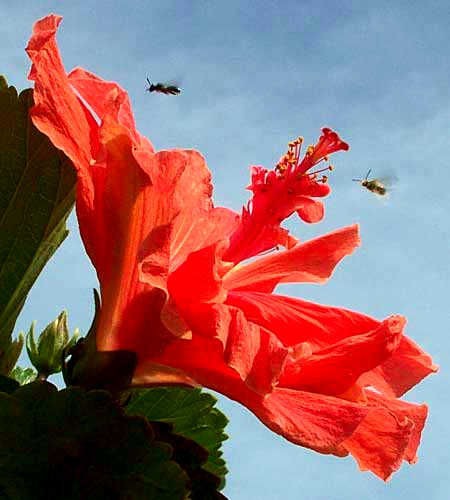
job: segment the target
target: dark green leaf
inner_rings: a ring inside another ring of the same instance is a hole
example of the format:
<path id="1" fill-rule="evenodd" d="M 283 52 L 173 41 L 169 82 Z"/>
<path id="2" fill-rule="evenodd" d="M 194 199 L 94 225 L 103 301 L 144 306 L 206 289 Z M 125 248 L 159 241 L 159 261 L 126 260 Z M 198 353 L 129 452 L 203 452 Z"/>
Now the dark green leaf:
<path id="1" fill-rule="evenodd" d="M 0 392 L 4 392 L 5 393 L 10 394 L 16 390 L 19 386 L 19 382 L 11 378 L 1 375 L 0 376 Z"/>
<path id="2" fill-rule="evenodd" d="M 16 340 L 11 340 L 10 336 L 9 338 L 0 338 L 0 374 L 10 374 L 20 355 L 23 346 L 24 340 L 23 334 L 21 332 Z"/>
<path id="3" fill-rule="evenodd" d="M 186 498 L 189 479 L 183 469 L 171 459 L 172 449 L 170 444 L 159 441 L 146 418 L 135 416 L 126 416 L 108 392 L 96 390 L 87 392 L 82 389 L 73 387 L 58 392 L 54 386 L 46 382 L 36 382 L 20 388 L 10 395 L 0 392 L 0 498 L 28 500 L 123 499 L 182 500 Z"/>
<path id="4" fill-rule="evenodd" d="M 221 494 L 218 490 L 221 484 L 221 479 L 216 475 L 204 469 L 204 465 L 208 457 L 208 453 L 206 449 L 193 440 L 180 435 L 173 432 L 173 424 L 152 421 L 151 423 L 156 439 L 170 444 L 173 450 L 172 460 L 179 464 L 188 475 L 190 480 L 189 485 L 190 492 L 189 496 L 189 500 L 226 500 L 226 497 Z"/>
<path id="5" fill-rule="evenodd" d="M 73 206 L 75 195 L 76 174 L 71 163 L 63 153 L 55 148 L 48 139 L 35 128 L 29 117 L 29 110 L 33 103 L 31 89 L 25 90 L 18 96 L 14 87 L 8 87 L 5 79 L 0 76 L 0 167 L 2 174 L 0 178 L 0 353 L 7 351 L 16 319 L 30 289 L 44 266 L 68 234 L 66 227 L 66 220 Z M 12 369 L 15 363 L 10 360 L 6 365 L 0 366 L 4 373 Z"/>
<path id="6" fill-rule="evenodd" d="M 227 438 L 224 429 L 228 422 L 228 418 L 215 407 L 217 399 L 213 396 L 198 389 L 193 389 L 178 387 L 160 387 L 148 389 L 141 389 L 133 391 L 133 396 L 125 409 L 128 414 L 139 414 L 144 415 L 151 421 L 167 422 L 174 424 L 174 431 L 179 434 L 195 441 L 206 449 L 209 454 L 207 462 L 203 468 L 219 477 L 224 485 L 224 479 L 227 471 L 220 448 L 223 441 Z"/>

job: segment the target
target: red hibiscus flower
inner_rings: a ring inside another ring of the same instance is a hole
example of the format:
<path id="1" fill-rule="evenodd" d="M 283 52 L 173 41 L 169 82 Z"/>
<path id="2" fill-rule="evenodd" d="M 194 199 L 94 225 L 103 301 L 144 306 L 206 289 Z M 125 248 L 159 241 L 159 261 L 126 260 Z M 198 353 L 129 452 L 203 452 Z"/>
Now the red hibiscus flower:
<path id="1" fill-rule="evenodd" d="M 316 199 L 330 192 L 319 164 L 333 152 L 349 149 L 336 133 L 326 128 L 315 146 L 310 146 L 302 158 L 300 138 L 289 145 L 289 150 L 272 172 L 260 167 L 252 167 L 251 200 L 240 215 L 228 209 L 213 207 L 210 173 L 201 154 L 190 150 L 171 150 L 155 152 L 150 142 L 137 132 L 127 94 L 115 83 L 105 81 L 79 67 L 66 75 L 54 36 L 62 18 L 52 15 L 37 22 L 27 49 L 33 63 L 29 78 L 35 81 L 33 121 L 73 162 L 78 172 L 77 214 L 84 244 L 97 272 L 101 288 L 101 305 L 96 332 L 96 346 L 99 351 L 129 350 L 138 354 L 133 384 L 180 383 L 210 387 L 245 405 L 268 427 L 293 442 L 320 452 L 340 456 L 352 454 L 362 470 L 370 470 L 385 480 L 405 461 L 414 463 L 428 408 L 397 399 L 435 369 L 430 357 L 403 333 L 405 318 L 394 315 L 380 322 L 363 314 L 273 294 L 278 283 L 295 282 L 325 283 L 338 262 L 359 245 L 358 226 L 346 227 L 302 244 L 281 227 L 281 222 L 295 212 L 306 222 L 317 222 L 323 217 L 323 204 Z M 283 250 L 266 253 L 281 246 Z"/>

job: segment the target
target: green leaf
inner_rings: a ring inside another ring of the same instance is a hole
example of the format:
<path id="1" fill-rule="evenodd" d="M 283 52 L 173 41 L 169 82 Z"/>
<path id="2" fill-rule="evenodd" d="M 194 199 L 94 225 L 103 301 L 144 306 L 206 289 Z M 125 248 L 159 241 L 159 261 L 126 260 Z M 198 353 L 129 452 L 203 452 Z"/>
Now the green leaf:
<path id="1" fill-rule="evenodd" d="M 12 371 L 11 370 L 10 376 L 17 381 L 20 385 L 24 385 L 32 382 L 36 380 L 37 375 L 36 371 L 29 367 L 25 368 L 19 367 L 21 366 L 16 365 Z"/>
<path id="2" fill-rule="evenodd" d="M 176 433 L 193 440 L 205 448 L 209 454 L 208 459 L 203 468 L 221 478 L 221 486 L 224 486 L 227 469 L 220 449 L 222 442 L 229 437 L 223 431 L 228 422 L 228 418 L 215 407 L 217 400 L 214 396 L 198 389 L 193 389 L 178 387 L 159 387 L 148 389 L 133 390 L 133 396 L 127 405 L 125 410 L 129 414 L 139 414 L 144 415 L 151 421 L 172 423 Z"/>
<path id="3" fill-rule="evenodd" d="M 158 439 L 147 419 L 135 416 L 127 416 L 107 391 L 96 390 L 87 392 L 80 388 L 73 387 L 59 391 L 49 382 L 36 382 L 19 388 L 10 395 L 0 392 L 0 499 L 38 500 L 62 498 L 69 500 L 92 499 L 96 500 L 121 499 L 183 500 L 187 499 L 189 478 L 180 466 L 171 459 L 172 449 L 171 445 Z"/>
<path id="4" fill-rule="evenodd" d="M 25 90 L 18 96 L 15 87 L 8 87 L 5 79 L 0 76 L 0 167 L 2 174 L 0 178 L 0 356 L 8 350 L 15 322 L 30 289 L 45 265 L 68 234 L 66 227 L 66 220 L 73 206 L 75 197 L 76 173 L 72 165 L 66 156 L 52 145 L 50 141 L 33 126 L 28 112 L 33 104 L 31 89 Z M 16 361 L 11 358 L 7 363 L 0 363 L 1 373 L 6 373 L 13 368 Z"/>
<path id="5" fill-rule="evenodd" d="M 193 440 L 180 435 L 173 432 L 173 424 L 152 421 L 151 425 L 157 440 L 169 443 L 173 449 L 172 460 L 179 464 L 189 476 L 189 500 L 228 500 L 218 490 L 221 484 L 221 479 L 216 475 L 206 470 L 203 466 L 207 460 L 208 456 L 207 450 Z"/>

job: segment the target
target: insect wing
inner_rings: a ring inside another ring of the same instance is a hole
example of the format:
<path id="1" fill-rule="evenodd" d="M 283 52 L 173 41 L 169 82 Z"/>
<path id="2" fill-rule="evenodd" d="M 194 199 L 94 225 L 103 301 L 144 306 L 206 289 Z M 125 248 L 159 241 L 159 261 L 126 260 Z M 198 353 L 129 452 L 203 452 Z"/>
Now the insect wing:
<path id="1" fill-rule="evenodd" d="M 171 86 L 166 86 L 164 90 L 164 93 L 173 95 L 177 95 L 180 94 L 181 90 L 179 87 L 174 86 L 170 85 Z"/>
<path id="2" fill-rule="evenodd" d="M 385 175 L 371 180 L 372 185 L 373 183 L 374 189 L 371 191 L 380 196 L 385 196 L 391 193 L 393 187 L 399 179 L 394 175 Z"/>
<path id="3" fill-rule="evenodd" d="M 385 175 L 379 177 L 375 179 L 373 179 L 377 181 L 386 188 L 392 188 L 398 181 L 398 177 L 394 175 Z"/>

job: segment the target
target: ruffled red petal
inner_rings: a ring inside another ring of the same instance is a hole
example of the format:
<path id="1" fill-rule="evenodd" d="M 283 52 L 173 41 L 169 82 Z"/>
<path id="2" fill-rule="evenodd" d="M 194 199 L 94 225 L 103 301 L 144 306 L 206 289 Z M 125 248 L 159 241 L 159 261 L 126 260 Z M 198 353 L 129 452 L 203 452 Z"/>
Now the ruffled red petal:
<path id="1" fill-rule="evenodd" d="M 400 466 L 403 460 L 414 464 L 417 460 L 416 452 L 420 442 L 421 435 L 427 415 L 427 405 L 416 405 L 395 399 L 387 398 L 372 391 L 366 391 L 368 406 L 378 410 L 369 414 L 368 418 L 364 420 L 355 432 L 343 445 L 355 458 L 362 470 L 370 470 L 383 479 L 387 481 Z"/>
<path id="2" fill-rule="evenodd" d="M 32 36 L 26 50 L 33 64 L 28 79 L 35 80 L 34 99 L 35 105 L 32 110 L 32 118 L 35 125 L 50 138 L 55 146 L 64 151 L 77 167 L 87 168 L 92 157 L 90 136 L 91 128 L 98 129 L 98 125 L 88 121 L 82 106 L 72 90 L 58 51 L 55 35 L 62 18 L 61 16 L 50 15 L 34 23 Z"/>
<path id="3" fill-rule="evenodd" d="M 417 462 L 418 458 L 416 453 L 420 443 L 421 435 L 424 427 L 428 412 L 428 408 L 426 404 L 419 405 L 400 400 L 385 397 L 372 391 L 366 390 L 366 395 L 369 405 L 376 407 L 383 407 L 396 415 L 399 420 L 407 419 L 413 422 L 407 447 L 402 459 L 412 464 Z"/>
<path id="4" fill-rule="evenodd" d="M 323 283 L 329 278 L 338 262 L 347 255 L 351 254 L 360 243 L 357 224 L 340 229 L 304 243 L 300 243 L 291 249 L 274 253 L 256 260 L 248 264 L 238 266 L 232 269 L 225 277 L 225 286 L 230 290 L 246 290 L 270 292 L 280 283 L 295 282 Z"/>
<path id="5" fill-rule="evenodd" d="M 286 366 L 284 372 L 279 381 L 280 386 L 312 392 L 338 396 L 349 390 L 358 380 L 362 374 L 373 369 L 390 357 L 397 348 L 402 337 L 403 328 L 406 320 L 399 316 L 392 316 L 386 320 L 375 330 L 362 334 L 349 337 L 324 349 L 315 352 L 300 362 L 294 361 Z"/>
<path id="6" fill-rule="evenodd" d="M 439 367 L 432 360 L 431 356 L 418 346 L 414 341 L 407 337 L 403 337 L 399 347 L 392 357 L 387 360 L 378 367 L 369 373 L 365 374 L 361 379 L 361 383 L 367 386 L 370 386 L 391 397 L 400 397 L 417 384 L 427 376 L 438 371 Z"/>
<path id="7" fill-rule="evenodd" d="M 132 139 L 135 144 L 147 149 L 149 154 L 155 151 L 149 140 L 143 136 L 137 131 L 128 94 L 116 82 L 109 82 L 104 80 L 82 68 L 76 68 L 69 73 L 68 77 L 70 84 L 86 102 L 94 112 L 100 121 L 113 111 L 113 118 L 128 130 Z M 114 110 L 111 109 L 111 102 L 115 103 Z"/>
<path id="8" fill-rule="evenodd" d="M 240 308 L 249 320 L 275 333 L 278 338 L 287 346 L 294 346 L 301 342 L 307 342 L 311 345 L 313 350 L 320 350 L 351 336 L 358 335 L 374 330 L 380 325 L 380 321 L 363 314 L 342 308 L 322 305 L 295 298 L 258 292 L 232 292 L 228 294 L 227 304 Z"/>

